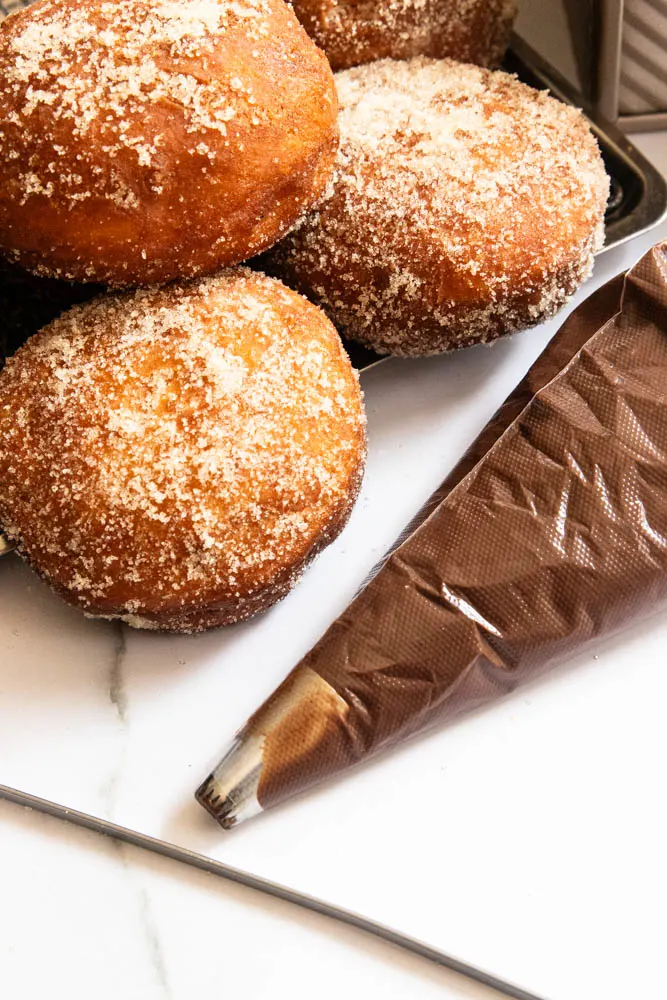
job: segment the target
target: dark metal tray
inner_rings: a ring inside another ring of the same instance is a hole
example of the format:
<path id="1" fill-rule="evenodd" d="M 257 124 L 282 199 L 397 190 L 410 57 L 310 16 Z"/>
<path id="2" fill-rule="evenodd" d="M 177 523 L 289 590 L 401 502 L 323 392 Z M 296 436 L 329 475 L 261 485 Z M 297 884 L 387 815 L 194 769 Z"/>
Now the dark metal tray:
<path id="1" fill-rule="evenodd" d="M 503 67 L 528 84 L 539 89 L 548 89 L 556 98 L 581 107 L 598 139 L 607 170 L 611 178 L 611 194 L 606 216 L 606 241 L 602 253 L 654 227 L 667 212 L 667 182 L 619 129 L 595 114 L 562 76 L 518 36 L 514 37 Z M 84 286 L 30 276 L 17 266 L 0 263 L 0 361 L 15 350 L 28 336 L 74 303 L 86 300 L 101 290 L 98 286 Z M 346 341 L 346 347 L 356 368 L 362 370 L 382 360 L 381 356 L 358 345 Z M 0 0 L 0 20 L 9 8 L 19 6 L 26 0 Z"/>

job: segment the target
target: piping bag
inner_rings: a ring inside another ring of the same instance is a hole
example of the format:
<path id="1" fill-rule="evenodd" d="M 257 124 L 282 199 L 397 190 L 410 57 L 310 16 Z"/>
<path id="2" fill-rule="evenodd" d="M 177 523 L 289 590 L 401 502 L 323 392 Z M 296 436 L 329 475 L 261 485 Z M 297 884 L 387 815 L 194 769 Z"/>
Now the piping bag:
<path id="1" fill-rule="evenodd" d="M 598 637 L 608 635 L 667 604 L 667 242 L 654 247 L 627 273 L 600 289 L 570 316 L 530 371 L 419 514 L 369 582 L 285 680 L 240 730 L 219 765 L 195 793 L 198 800 L 226 829 L 415 735 L 508 693 Z"/>

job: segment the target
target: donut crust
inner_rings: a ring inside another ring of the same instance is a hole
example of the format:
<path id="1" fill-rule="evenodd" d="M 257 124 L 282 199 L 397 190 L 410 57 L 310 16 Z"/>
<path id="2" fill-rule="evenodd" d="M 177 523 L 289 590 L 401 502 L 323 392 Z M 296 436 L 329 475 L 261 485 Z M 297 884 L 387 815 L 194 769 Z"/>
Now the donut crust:
<path id="1" fill-rule="evenodd" d="M 311 559 L 336 537 L 348 518 L 360 486 L 365 458 L 365 420 L 358 380 L 333 326 L 317 308 L 273 279 L 240 268 L 192 282 L 95 299 L 64 314 L 23 345 L 0 372 L 0 521 L 7 536 L 19 543 L 19 552 L 64 600 L 91 616 L 122 620 L 133 626 L 177 632 L 193 632 L 242 620 L 269 607 L 289 591 Z"/>
<path id="2" fill-rule="evenodd" d="M 515 0 L 293 0 L 292 5 L 297 16 L 311 37 L 325 52 L 334 70 L 340 70 L 386 58 L 407 59 L 420 55 L 436 58 L 447 57 L 488 67 L 499 65 L 505 53 L 516 12 Z"/>
<path id="3" fill-rule="evenodd" d="M 117 5 L 101 0 L 42 0 L 0 22 L 0 253 L 41 275 L 120 287 L 155 283 L 208 273 L 243 260 L 271 246 L 319 196 L 330 178 L 337 142 L 335 87 L 329 66 L 283 0 L 125 0 Z"/>
<path id="4" fill-rule="evenodd" d="M 602 247 L 609 184 L 597 143 L 581 113 L 507 74 L 444 60 L 417 59 L 407 62 L 385 60 L 337 74 L 341 143 L 334 183 L 316 209 L 270 253 L 264 267 L 320 304 L 344 335 L 380 353 L 407 356 L 434 354 L 493 339 L 537 324 L 553 315 L 591 272 L 594 253 Z"/>

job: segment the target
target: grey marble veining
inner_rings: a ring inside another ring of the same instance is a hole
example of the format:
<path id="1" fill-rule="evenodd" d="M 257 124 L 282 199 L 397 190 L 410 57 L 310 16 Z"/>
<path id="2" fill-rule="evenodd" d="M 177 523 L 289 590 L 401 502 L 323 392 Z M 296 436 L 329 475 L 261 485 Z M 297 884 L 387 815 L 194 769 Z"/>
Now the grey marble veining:
<path id="1" fill-rule="evenodd" d="M 124 685 L 123 671 L 124 661 L 127 649 L 126 628 L 122 622 L 118 622 L 113 625 L 115 636 L 109 676 L 109 698 L 117 713 L 119 722 L 122 726 L 126 726 L 127 697 Z"/>
<path id="2" fill-rule="evenodd" d="M 139 895 L 141 920 L 145 935 L 147 946 L 155 972 L 164 1000 L 174 1000 L 171 988 L 162 944 L 153 915 L 151 901 L 148 890 L 144 887 L 140 891 Z"/>

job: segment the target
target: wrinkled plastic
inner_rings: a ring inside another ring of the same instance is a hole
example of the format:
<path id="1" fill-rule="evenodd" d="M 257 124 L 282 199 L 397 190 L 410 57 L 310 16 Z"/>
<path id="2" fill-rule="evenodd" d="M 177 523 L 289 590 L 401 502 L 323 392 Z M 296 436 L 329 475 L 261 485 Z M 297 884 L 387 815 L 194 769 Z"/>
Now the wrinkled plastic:
<path id="1" fill-rule="evenodd" d="M 667 243 L 655 247 L 628 274 L 599 290 L 571 316 L 519 386 L 411 526 L 409 537 L 399 545 L 374 577 L 240 733 L 240 740 L 261 737 L 262 761 L 255 795 L 264 809 L 426 729 L 504 695 L 598 637 L 616 631 L 667 602 Z"/>

